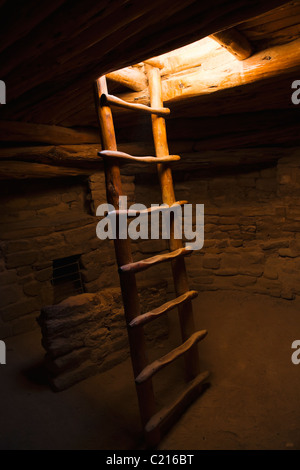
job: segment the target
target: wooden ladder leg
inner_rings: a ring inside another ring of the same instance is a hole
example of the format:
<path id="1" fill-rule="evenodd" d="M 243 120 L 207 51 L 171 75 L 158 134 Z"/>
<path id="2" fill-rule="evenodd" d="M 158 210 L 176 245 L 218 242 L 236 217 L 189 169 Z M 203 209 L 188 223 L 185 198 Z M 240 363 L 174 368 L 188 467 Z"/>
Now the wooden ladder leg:
<path id="1" fill-rule="evenodd" d="M 136 316 L 140 315 L 140 305 L 135 275 L 134 273 L 120 273 L 120 281 L 129 341 L 132 364 L 135 378 L 146 367 L 148 363 L 146 355 L 145 340 L 143 328 L 132 329 L 128 325 Z M 107 104 L 102 104 L 99 99 L 102 94 L 107 92 L 107 86 L 106 79 L 103 75 L 95 84 L 95 95 L 96 107 L 101 133 L 103 149 L 117 151 L 115 134 L 111 110 Z M 115 207 L 117 211 L 119 208 L 119 196 L 122 195 L 122 189 L 119 164 L 105 160 L 105 171 L 107 202 Z M 156 410 L 152 382 L 153 381 L 149 380 L 144 383 L 136 385 L 139 406 L 143 429 Z M 115 239 L 114 244 L 118 266 L 130 263 L 133 261 L 132 257 L 130 239 L 123 240 Z M 160 432 L 157 428 L 153 433 L 147 436 L 148 444 L 155 445 L 160 439 Z"/>
<path id="2" fill-rule="evenodd" d="M 152 125 L 155 148 L 157 157 L 161 157 L 169 155 L 165 119 L 156 115 L 152 114 Z M 163 203 L 167 204 L 170 206 L 176 202 L 171 169 L 168 164 L 157 164 Z M 151 107 L 163 107 L 160 70 L 150 65 L 146 65 L 146 69 L 148 77 L 149 85 L 150 101 Z M 178 307 L 179 318 L 181 328 L 182 340 L 185 341 L 195 332 L 195 326 L 191 299 L 184 304 Z M 172 262 L 172 268 L 175 290 L 177 295 L 179 296 L 189 291 L 188 281 L 184 258 L 178 258 Z M 185 354 L 185 361 L 186 379 L 190 380 L 196 377 L 200 371 L 198 350 L 196 345 Z M 183 247 L 182 240 L 174 239 L 174 230 L 171 229 L 171 236 L 169 244 L 171 252 Z"/>

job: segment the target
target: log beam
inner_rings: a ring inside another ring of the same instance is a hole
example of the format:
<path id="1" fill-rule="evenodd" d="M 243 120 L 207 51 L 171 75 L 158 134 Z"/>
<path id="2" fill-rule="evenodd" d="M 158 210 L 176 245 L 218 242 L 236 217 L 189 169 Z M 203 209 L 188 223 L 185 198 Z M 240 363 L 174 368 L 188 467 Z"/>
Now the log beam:
<path id="1" fill-rule="evenodd" d="M 235 57 L 239 60 L 244 60 L 250 57 L 253 53 L 253 49 L 251 44 L 245 35 L 239 32 L 236 28 L 232 28 L 216 33 L 209 36 L 217 42 Z"/>
<path id="2" fill-rule="evenodd" d="M 55 147 L 37 147 L 36 149 L 28 148 L 28 152 L 22 148 L 16 148 L 0 149 L 0 179 L 33 178 L 46 178 L 61 176 L 73 176 L 90 174 L 104 169 L 95 150 L 90 145 L 85 156 L 84 151 L 84 146 L 77 146 L 83 149 L 77 153 L 72 148 L 72 152 L 68 153 L 65 148 Z M 173 163 L 173 171 L 179 171 L 208 170 L 223 167 L 234 167 L 268 163 L 270 164 L 287 155 L 287 147 L 245 148 L 239 148 L 223 150 L 202 150 L 203 146 L 199 143 L 194 143 L 195 148 L 199 147 L 199 151 L 181 154 L 181 161 Z M 122 174 L 129 175 L 156 172 L 156 168 L 135 164 L 130 164 L 122 168 Z M 300 150 L 295 147 L 289 147 L 288 152 L 298 155 Z"/>
<path id="3" fill-rule="evenodd" d="M 26 162 L 14 161 L 2 161 L 0 164 L 0 180 L 7 179 L 14 179 L 51 178 L 61 177 L 86 176 L 93 173 L 95 170 L 62 167 L 51 165 L 39 164 Z"/>
<path id="4" fill-rule="evenodd" d="M 24 37 L 11 46 L 1 57 L 2 79 L 7 83 L 9 104 L 0 108 L 2 119 L 28 119 L 32 114 L 32 107 L 39 122 L 54 122 L 53 115 L 57 106 L 64 111 L 71 106 L 70 114 L 77 114 L 74 97 L 78 98 L 89 89 L 90 85 L 98 76 L 182 46 L 190 42 L 226 28 L 232 27 L 253 17 L 285 3 L 285 0 L 243 1 L 230 2 L 223 0 L 217 0 L 211 5 L 189 0 L 158 2 L 149 3 L 134 1 L 128 9 L 128 2 L 107 2 L 107 9 L 91 1 L 79 6 L 71 16 L 67 3 L 56 15 L 51 15 Z M 10 17 L 2 16 L 13 36 L 16 32 L 11 26 L 14 16 Z M 54 110 L 47 108 L 54 101 Z M 83 76 L 85 81 L 82 86 Z"/>
<path id="5" fill-rule="evenodd" d="M 106 74 L 106 78 L 126 86 L 136 91 L 140 91 L 144 90 L 147 86 L 147 80 L 146 76 L 142 70 L 136 67 L 128 67 Z"/>
<path id="6" fill-rule="evenodd" d="M 73 129 L 60 126 L 54 126 L 24 122 L 10 121 L 0 121 L 0 138 L 1 142 L 36 142 L 55 145 L 66 144 L 100 143 L 100 139 L 96 129 L 91 128 L 87 129 Z"/>
<path id="7" fill-rule="evenodd" d="M 300 38 L 290 43 L 274 47 L 255 54 L 242 62 L 237 61 L 233 58 L 226 63 L 222 62 L 216 65 L 213 70 L 208 69 L 202 70 L 201 67 L 196 67 L 187 73 L 172 76 L 171 75 L 162 80 L 163 98 L 165 106 L 190 98 L 213 93 L 224 90 L 268 79 L 293 72 L 299 72 L 300 68 Z M 144 92 L 123 94 L 118 96 L 125 101 L 149 105 L 149 95 Z"/>

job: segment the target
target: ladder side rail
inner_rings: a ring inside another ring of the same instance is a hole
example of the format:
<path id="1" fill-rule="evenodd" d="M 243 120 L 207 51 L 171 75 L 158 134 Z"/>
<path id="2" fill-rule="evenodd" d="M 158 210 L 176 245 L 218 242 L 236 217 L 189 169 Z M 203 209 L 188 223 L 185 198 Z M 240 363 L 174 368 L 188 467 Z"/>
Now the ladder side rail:
<path id="1" fill-rule="evenodd" d="M 155 115 L 151 115 L 152 126 L 156 155 L 158 157 L 169 155 L 165 119 Z M 175 197 L 171 167 L 167 164 L 158 164 L 158 173 L 161 189 L 163 203 L 167 204 L 170 206 L 176 201 Z M 161 82 L 160 70 L 150 65 L 146 65 L 146 69 L 148 77 L 150 100 L 151 107 L 163 107 L 162 91 Z M 179 305 L 178 310 L 181 329 L 182 341 L 186 341 L 196 330 L 193 313 L 192 302 L 188 301 L 183 305 Z M 176 295 L 179 296 L 189 291 L 188 279 L 186 271 L 185 262 L 182 257 L 172 261 L 172 270 Z M 194 379 L 200 372 L 199 358 L 197 344 L 185 354 L 185 360 L 186 380 Z M 177 250 L 183 247 L 182 240 L 174 238 L 174 228 L 171 227 L 171 235 L 169 243 L 171 252 Z"/>
<path id="2" fill-rule="evenodd" d="M 135 274 L 131 273 L 124 274 L 120 272 L 120 282 L 129 341 L 134 378 L 149 364 L 146 355 L 145 337 L 142 326 L 134 330 L 140 330 L 135 331 L 128 325 L 135 317 L 140 315 L 140 306 Z M 110 107 L 99 102 L 100 98 L 103 93 L 107 93 L 107 85 L 105 76 L 101 76 L 95 83 L 95 98 L 97 114 L 101 131 L 102 147 L 107 150 L 116 151 L 117 148 L 112 113 Z M 107 202 L 115 207 L 117 211 L 119 208 L 119 196 L 122 195 L 122 189 L 120 169 L 117 163 L 105 160 L 105 176 L 106 184 Z M 136 387 L 143 429 L 156 410 L 152 381 L 150 380 Z M 131 244 L 129 239 L 122 240 L 117 238 L 114 243 L 116 258 L 118 266 L 132 262 Z M 152 435 L 147 437 L 148 441 L 159 442 L 159 431 L 157 428 Z"/>

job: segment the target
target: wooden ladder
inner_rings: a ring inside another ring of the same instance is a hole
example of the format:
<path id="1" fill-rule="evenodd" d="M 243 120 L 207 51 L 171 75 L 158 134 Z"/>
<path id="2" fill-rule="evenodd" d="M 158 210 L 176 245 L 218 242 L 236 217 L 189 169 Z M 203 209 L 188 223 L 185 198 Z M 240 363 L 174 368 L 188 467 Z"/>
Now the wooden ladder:
<path id="1" fill-rule="evenodd" d="M 198 395 L 203 389 L 203 384 L 209 375 L 208 371 L 200 374 L 197 343 L 206 336 L 207 330 L 195 332 L 192 301 L 199 293 L 189 289 L 184 257 L 192 252 L 183 246 L 182 240 L 176 239 L 171 226 L 171 236 L 169 242 L 169 253 L 134 262 L 132 258 L 130 239 L 115 239 L 114 243 L 117 263 L 119 267 L 119 274 L 132 363 L 141 418 L 148 447 L 155 446 L 160 440 L 161 432 L 166 430 Z M 151 106 L 129 103 L 109 94 L 105 76 L 100 77 L 95 84 L 95 93 L 96 107 L 102 139 L 102 150 L 98 155 L 104 158 L 107 198 L 107 202 L 115 207 L 116 214 L 120 213 L 119 208 L 119 197 L 122 193 L 120 170 L 120 164 L 125 161 L 157 165 L 163 203 L 171 206 L 176 203 L 170 165 L 174 161 L 180 160 L 179 156 L 169 154 L 164 116 L 168 116 L 171 110 L 163 107 L 160 70 L 146 64 L 149 86 Z M 110 104 L 151 114 L 156 157 L 136 157 L 117 151 L 115 134 Z M 135 273 L 167 261 L 171 261 L 176 298 L 151 311 L 141 315 L 140 306 Z M 181 345 L 159 359 L 149 364 L 146 355 L 143 325 L 168 312 L 176 307 L 178 308 L 182 339 Z M 182 355 L 184 355 L 187 386 L 178 398 L 170 405 L 157 412 L 152 382 L 153 375 Z M 180 200 L 179 205 L 186 202 Z M 151 213 L 151 208 L 146 210 Z"/>

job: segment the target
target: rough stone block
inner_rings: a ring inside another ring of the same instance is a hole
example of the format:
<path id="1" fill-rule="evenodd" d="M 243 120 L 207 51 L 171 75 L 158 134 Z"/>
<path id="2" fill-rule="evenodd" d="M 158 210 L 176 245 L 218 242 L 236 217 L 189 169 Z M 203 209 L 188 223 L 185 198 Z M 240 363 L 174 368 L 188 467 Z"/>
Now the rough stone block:
<path id="1" fill-rule="evenodd" d="M 242 247 L 243 245 L 243 241 L 242 239 L 238 239 L 236 240 L 230 240 L 230 245 L 237 248 L 238 247 Z"/>
<path id="2" fill-rule="evenodd" d="M 38 252 L 36 251 L 20 251 L 22 252 L 18 252 L 10 254 L 9 254 L 5 257 L 6 261 L 7 268 L 13 268 L 23 266 L 31 265 L 37 260 L 38 256 Z"/>
<path id="3" fill-rule="evenodd" d="M 258 282 L 259 287 L 261 287 L 268 290 L 277 290 L 281 292 L 282 286 L 281 282 L 279 281 L 266 279 L 262 277 L 263 278 L 259 278 L 257 282 Z"/>
<path id="4" fill-rule="evenodd" d="M 36 270 L 34 274 L 36 280 L 40 281 L 41 282 L 46 281 L 51 279 L 53 274 L 53 270 L 52 267 L 49 267 L 45 269 Z"/>
<path id="5" fill-rule="evenodd" d="M 12 322 L 12 335 L 16 335 L 37 329 L 38 327 L 36 320 L 40 313 L 40 311 L 36 311 L 32 313 L 23 317 L 17 319 Z"/>
<path id="6" fill-rule="evenodd" d="M 95 223 L 87 225 L 71 230 L 69 230 L 64 232 L 64 236 L 66 243 L 75 246 L 79 246 L 85 243 L 87 243 L 91 240 L 97 238 L 96 231 L 96 223 Z"/>
<path id="7" fill-rule="evenodd" d="M 294 300 L 295 298 L 295 294 L 290 290 L 286 289 L 282 289 L 281 294 L 281 298 L 288 300 Z"/>
<path id="8" fill-rule="evenodd" d="M 0 273 L 0 286 L 4 286 L 10 284 L 16 283 L 18 280 L 18 278 L 16 270 L 5 270 Z"/>
<path id="9" fill-rule="evenodd" d="M 300 221 L 298 222 L 288 222 L 283 225 L 282 230 L 288 232 L 300 232 Z"/>
<path id="10" fill-rule="evenodd" d="M 0 304 L 0 308 L 2 308 L 9 305 L 14 303 L 16 300 L 22 296 L 22 291 L 21 287 L 17 284 L 11 284 L 1 289 Z"/>
<path id="11" fill-rule="evenodd" d="M 296 258 L 298 255 L 299 257 L 299 252 L 291 248 L 280 248 L 278 251 L 279 256 L 283 257 Z"/>
<path id="12" fill-rule="evenodd" d="M 267 178 L 261 178 L 256 181 L 256 187 L 258 190 L 270 192 L 276 192 L 277 186 L 276 180 L 271 179 Z"/>
<path id="13" fill-rule="evenodd" d="M 90 266 L 94 264 L 105 265 L 110 261 L 114 261 L 114 251 L 112 251 L 112 247 L 110 244 L 106 243 L 102 243 L 98 249 L 89 252 L 82 255 L 80 261 L 83 268 L 89 269 Z"/>
<path id="14" fill-rule="evenodd" d="M 219 249 L 218 252 L 222 252 L 222 250 L 223 250 L 227 248 L 229 244 L 227 239 L 222 239 L 224 240 L 217 240 L 216 243 L 216 248 L 218 248 Z M 221 251 L 220 249 L 221 249 L 222 249 Z"/>
<path id="15" fill-rule="evenodd" d="M 217 230 L 218 230 L 218 226 L 214 224 L 206 224 L 205 222 L 204 229 L 205 233 L 208 233 L 213 232 Z"/>
<path id="16" fill-rule="evenodd" d="M 253 178 L 240 178 L 238 183 L 239 183 L 240 186 L 248 188 L 254 188 L 256 185 L 256 180 Z"/>
<path id="17" fill-rule="evenodd" d="M 276 269 L 270 265 L 266 265 L 264 268 L 264 277 L 270 280 L 277 280 L 278 278 L 278 273 Z"/>
<path id="18" fill-rule="evenodd" d="M 202 250 L 203 251 L 207 250 L 214 247 L 215 246 L 217 241 L 213 239 L 206 239 L 205 237 L 204 242 L 204 246 Z"/>
<path id="19" fill-rule="evenodd" d="M 238 269 L 236 268 L 230 267 L 232 268 L 222 268 L 216 271 L 215 270 L 215 275 L 218 276 L 234 276 L 238 274 Z"/>
<path id="20" fill-rule="evenodd" d="M 216 223 L 219 223 L 221 225 L 237 225 L 235 224 L 239 223 L 239 218 L 238 216 L 236 217 L 223 216 L 218 219 Z"/>
<path id="21" fill-rule="evenodd" d="M 24 240 L 20 239 L 22 240 L 14 240 L 6 242 L 5 242 L 3 250 L 6 254 L 25 251 L 30 250 L 34 247 L 34 242 L 31 240 Z"/>
<path id="22" fill-rule="evenodd" d="M 280 239 L 276 240 L 272 240 L 264 241 L 262 244 L 263 251 L 264 250 L 277 250 L 280 248 L 285 248 L 289 247 L 289 240 L 283 239 Z"/>
<path id="23" fill-rule="evenodd" d="M 43 339 L 42 343 L 47 352 L 47 366 L 52 375 L 51 381 L 57 390 L 68 388 L 76 382 L 112 366 L 127 358 L 129 354 L 129 349 L 120 290 L 110 288 L 94 294 L 84 294 L 68 298 L 59 304 L 43 308 L 39 320 L 42 331 Z M 166 282 L 157 279 L 154 283 L 145 282 L 141 284 L 140 290 L 142 302 L 142 312 L 146 311 L 157 306 L 166 301 Z M 148 341 L 155 341 L 168 333 L 167 316 L 151 324 L 150 328 L 145 329 Z"/>
<path id="24" fill-rule="evenodd" d="M 237 286 L 242 287 L 253 285 L 255 284 L 257 280 L 256 279 L 255 277 L 246 275 L 239 275 L 233 278 L 233 285 Z"/>
<path id="25" fill-rule="evenodd" d="M 31 296 L 36 296 L 40 293 L 41 289 L 41 284 L 40 282 L 32 281 L 33 282 L 25 283 L 23 286 L 24 295 L 25 294 Z"/>
<path id="26" fill-rule="evenodd" d="M 246 225 L 248 226 L 242 225 L 241 228 L 241 232 L 248 232 L 255 233 L 256 231 L 256 225 Z"/>
<path id="27" fill-rule="evenodd" d="M 277 169 L 276 167 L 272 167 L 270 168 L 266 168 L 260 171 L 260 174 L 262 178 L 276 178 L 277 173 Z"/>
<path id="28" fill-rule="evenodd" d="M 21 279 L 30 275 L 31 273 L 32 275 L 33 270 L 31 266 L 25 266 L 23 267 L 17 268 L 17 273 L 19 278 L 21 278 Z"/>
<path id="29" fill-rule="evenodd" d="M 287 185 L 291 184 L 292 180 L 292 175 L 288 173 L 282 173 L 278 175 L 278 183 L 282 185 Z"/>
<path id="30" fill-rule="evenodd" d="M 229 225 L 218 225 L 218 229 L 222 231 L 231 231 L 238 230 L 240 229 L 239 225 L 231 225 L 227 224 Z"/>
<path id="31" fill-rule="evenodd" d="M 1 318 L 6 322 L 17 318 L 32 312 L 37 311 L 40 307 L 39 302 L 35 299 L 30 299 L 24 298 L 24 300 L 19 301 L 8 306 L 0 310 L 0 318 Z"/>
<path id="32" fill-rule="evenodd" d="M 208 254 L 205 254 L 203 258 L 203 268 L 214 269 L 218 269 L 220 266 L 220 258 L 216 256 Z"/>
<path id="33" fill-rule="evenodd" d="M 260 277 L 263 273 L 264 269 L 263 266 L 251 265 L 244 265 L 239 269 L 240 274 L 249 276 Z"/>
<path id="34" fill-rule="evenodd" d="M 205 223 L 210 224 L 218 224 L 219 222 L 219 217 L 215 216 L 210 216 L 205 214 L 205 207 L 204 210 Z M 193 224 L 197 223 L 196 222 L 196 219 L 193 213 Z"/>

